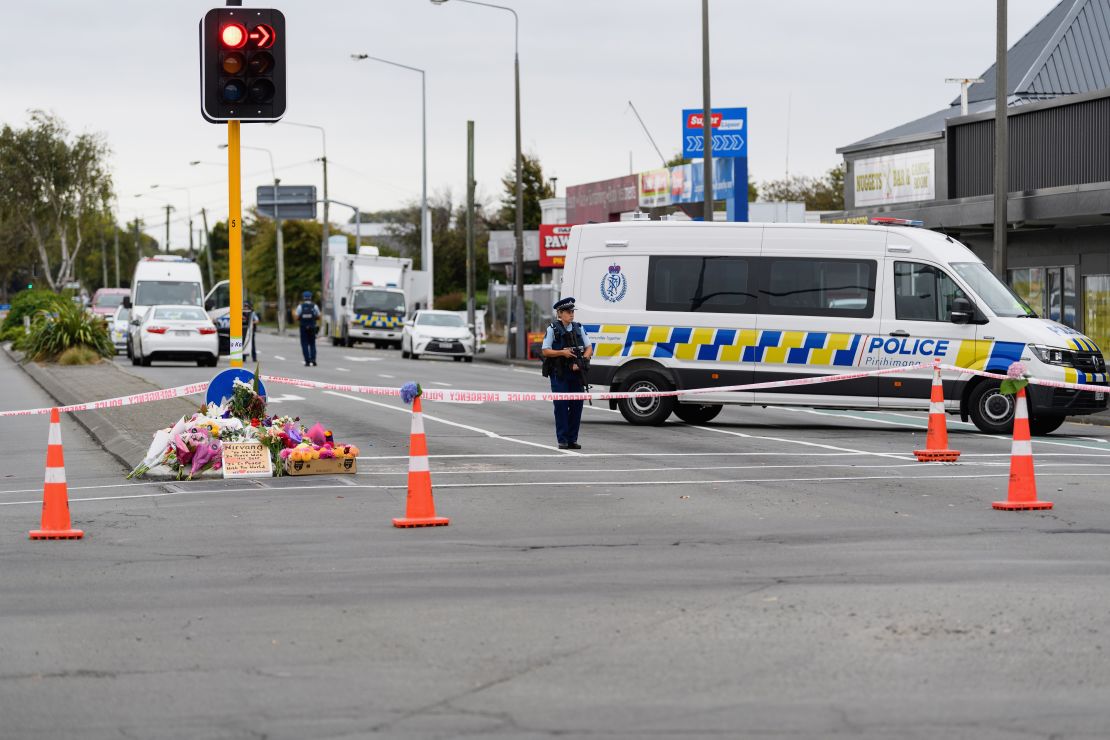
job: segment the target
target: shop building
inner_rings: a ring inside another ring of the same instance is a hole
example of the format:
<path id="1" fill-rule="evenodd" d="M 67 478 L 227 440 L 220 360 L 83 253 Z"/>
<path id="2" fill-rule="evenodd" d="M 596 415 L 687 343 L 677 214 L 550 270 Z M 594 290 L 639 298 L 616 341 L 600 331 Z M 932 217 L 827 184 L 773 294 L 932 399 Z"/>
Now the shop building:
<path id="1" fill-rule="evenodd" d="M 1008 134 L 1007 280 L 1039 314 L 1079 329 L 1097 341 L 1105 353 L 1110 349 L 1110 0 L 1063 0 L 1007 52 Z M 925 227 L 948 233 L 974 250 L 989 266 L 993 261 L 994 65 L 968 91 L 967 113 L 962 112 L 959 97 L 943 110 L 837 149 L 845 161 L 845 212 L 823 216 L 825 222 L 862 222 L 875 215 L 922 220 Z"/>

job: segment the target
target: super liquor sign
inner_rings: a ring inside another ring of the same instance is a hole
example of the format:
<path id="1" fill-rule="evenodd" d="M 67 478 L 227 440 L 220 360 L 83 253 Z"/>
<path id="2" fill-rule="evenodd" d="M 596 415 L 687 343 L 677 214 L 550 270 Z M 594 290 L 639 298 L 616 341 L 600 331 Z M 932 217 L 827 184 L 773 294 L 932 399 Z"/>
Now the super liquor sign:
<path id="1" fill-rule="evenodd" d="M 571 225 L 547 224 L 540 224 L 539 229 L 539 267 L 544 268 L 564 268 L 567 248 Z"/>

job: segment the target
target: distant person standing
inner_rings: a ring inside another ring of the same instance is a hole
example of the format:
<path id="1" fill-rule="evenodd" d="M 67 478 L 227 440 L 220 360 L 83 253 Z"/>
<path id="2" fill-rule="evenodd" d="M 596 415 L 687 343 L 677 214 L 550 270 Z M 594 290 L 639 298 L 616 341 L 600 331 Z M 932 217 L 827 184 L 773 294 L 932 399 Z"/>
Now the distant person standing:
<path id="1" fill-rule="evenodd" d="M 243 326 L 245 329 L 249 328 L 251 358 L 253 362 L 257 362 L 257 328 L 260 320 L 258 314 L 253 311 L 253 307 L 251 301 L 245 301 L 243 308 Z"/>
<path id="2" fill-rule="evenodd" d="M 549 376 L 551 391 L 557 393 L 580 393 L 584 391 L 585 381 L 585 367 L 592 354 L 592 343 L 581 324 L 574 321 L 575 309 L 574 298 L 566 297 L 555 303 L 553 307 L 557 317 L 547 329 L 542 346 L 542 354 L 544 358 L 544 375 Z M 559 449 L 581 449 L 578 438 L 583 406 L 583 400 L 570 401 L 553 401 L 557 440 Z"/>
<path id="3" fill-rule="evenodd" d="M 320 311 L 317 305 L 312 302 L 312 291 L 304 291 L 302 295 L 302 302 L 297 309 L 297 316 L 300 326 L 300 337 L 305 366 L 316 366 L 316 338 L 318 322 Z"/>

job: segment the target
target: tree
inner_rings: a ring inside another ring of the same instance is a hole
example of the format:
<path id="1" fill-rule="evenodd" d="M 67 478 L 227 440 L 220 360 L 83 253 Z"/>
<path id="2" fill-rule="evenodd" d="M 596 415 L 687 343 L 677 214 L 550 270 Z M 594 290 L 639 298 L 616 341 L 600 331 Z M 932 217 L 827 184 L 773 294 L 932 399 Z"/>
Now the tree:
<path id="1" fill-rule="evenodd" d="M 844 206 L 843 190 L 845 170 L 843 163 L 829 170 L 822 179 L 796 175 L 781 180 L 764 182 L 759 188 L 764 200 L 771 201 L 804 201 L 807 209 L 821 211 L 842 210 Z"/>
<path id="2" fill-rule="evenodd" d="M 316 221 L 304 220 L 282 220 L 282 227 L 284 254 L 284 279 L 287 310 L 293 306 L 302 292 L 308 290 L 318 295 L 320 288 L 320 249 L 322 237 L 322 225 Z M 276 301 L 277 293 L 276 248 L 276 231 L 274 219 L 260 217 L 256 211 L 252 211 L 250 217 L 244 220 L 244 240 L 249 246 L 246 251 L 247 291 L 250 295 L 261 295 Z"/>
<path id="3" fill-rule="evenodd" d="M 450 192 L 443 192 L 429 199 L 428 207 L 432 223 L 432 241 L 435 257 L 434 264 L 435 280 L 434 291 L 436 295 L 464 291 L 466 286 L 466 258 L 465 203 L 456 207 Z M 419 222 L 420 210 L 419 204 L 413 203 L 402 209 L 391 212 L 396 220 L 390 230 L 392 234 L 403 247 L 403 254 L 413 256 L 415 269 L 421 269 L 420 255 L 419 232 L 416 227 Z M 475 262 L 476 282 L 479 286 L 488 283 L 488 228 L 481 204 L 476 204 L 475 241 Z"/>
<path id="4" fill-rule="evenodd" d="M 522 153 L 523 203 L 523 230 L 537 230 L 542 220 L 542 214 L 539 201 L 554 196 L 554 192 L 549 183 L 544 178 L 542 168 L 538 157 Z M 502 180 L 505 194 L 495 222 L 496 228 L 515 231 L 516 215 L 516 170 L 515 162 L 509 173 Z"/>
<path id="5" fill-rule="evenodd" d="M 41 263 L 46 281 L 54 290 L 75 277 L 75 266 L 88 231 L 95 229 L 109 209 L 112 193 L 111 177 L 107 169 L 108 148 L 101 135 L 81 134 L 74 138 L 60 119 L 46 112 L 33 110 L 29 125 L 23 129 L 14 129 L 6 124 L 0 132 L 0 213 L 5 221 L 12 220 L 27 233 Z"/>

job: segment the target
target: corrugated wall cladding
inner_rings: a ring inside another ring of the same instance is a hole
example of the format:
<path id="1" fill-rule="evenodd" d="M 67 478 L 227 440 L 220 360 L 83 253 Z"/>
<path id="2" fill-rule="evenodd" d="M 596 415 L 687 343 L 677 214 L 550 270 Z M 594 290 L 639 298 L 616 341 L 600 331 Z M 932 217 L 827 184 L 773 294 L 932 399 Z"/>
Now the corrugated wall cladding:
<path id="1" fill-rule="evenodd" d="M 1077 4 L 1069 15 L 1070 23 L 1059 37 L 1057 44 L 1038 69 L 1031 70 L 1031 77 L 1024 80 L 1016 94 L 1047 95 L 1061 95 L 1088 92 L 1110 87 L 1110 0 L 1088 0 Z"/>
<path id="2" fill-rule="evenodd" d="M 1053 107 L 1016 115 L 1012 110 L 1009 120 L 1009 192 L 1110 181 L 1110 96 L 1073 104 Z M 994 119 L 989 119 L 948 127 L 949 198 L 957 198 L 986 195 L 993 193 Z"/>

